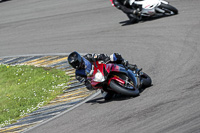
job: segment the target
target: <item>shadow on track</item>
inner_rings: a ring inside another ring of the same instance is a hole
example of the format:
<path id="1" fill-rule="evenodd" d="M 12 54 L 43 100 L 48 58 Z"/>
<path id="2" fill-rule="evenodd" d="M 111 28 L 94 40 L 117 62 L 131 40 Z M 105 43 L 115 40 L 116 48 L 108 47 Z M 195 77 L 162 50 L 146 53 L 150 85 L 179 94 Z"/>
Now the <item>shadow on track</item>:
<path id="1" fill-rule="evenodd" d="M 0 3 L 7 2 L 8 1 L 12 1 L 10 0 L 1 0 Z"/>
<path id="2" fill-rule="evenodd" d="M 155 20 L 167 17 L 173 16 L 175 15 L 169 15 L 157 14 L 156 16 L 143 18 L 143 19 L 138 22 L 135 22 L 133 23 L 129 20 L 119 22 L 119 24 L 123 24 L 120 26 L 125 26 L 130 25 L 142 23 Z"/>
<path id="3" fill-rule="evenodd" d="M 138 97 L 139 96 L 132 97 L 119 94 L 117 94 L 110 100 L 106 100 L 102 97 L 96 98 L 91 100 L 85 103 L 98 104 L 96 103 L 101 104 L 106 103 L 114 101 L 118 101 L 127 100 Z"/>
<path id="4" fill-rule="evenodd" d="M 120 94 L 115 94 L 111 100 L 106 100 L 102 97 L 99 97 L 88 101 L 85 103 L 98 104 L 96 103 L 101 104 L 106 103 L 114 101 L 118 101 L 127 100 L 139 97 L 137 96 L 127 96 Z M 152 83 L 152 85 L 148 87 L 140 88 L 139 92 L 140 90 L 140 94 L 144 92 L 144 91 L 154 85 Z"/>

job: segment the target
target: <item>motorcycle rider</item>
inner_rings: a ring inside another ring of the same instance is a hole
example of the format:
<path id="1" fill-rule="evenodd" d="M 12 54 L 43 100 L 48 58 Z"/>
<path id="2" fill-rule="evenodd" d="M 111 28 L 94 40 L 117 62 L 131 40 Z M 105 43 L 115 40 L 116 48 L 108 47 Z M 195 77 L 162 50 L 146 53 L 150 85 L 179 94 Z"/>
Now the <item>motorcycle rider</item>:
<path id="1" fill-rule="evenodd" d="M 121 10 L 126 14 L 127 14 L 128 17 L 132 23 L 138 22 L 138 18 L 141 14 L 141 9 L 140 5 L 138 9 L 138 6 L 135 5 L 133 1 L 133 3 L 131 6 L 129 3 L 130 0 L 113 0 L 112 2 L 116 8 L 119 8 L 117 9 Z"/>
<path id="2" fill-rule="evenodd" d="M 128 68 L 132 70 L 135 70 L 137 67 L 137 65 L 133 65 L 128 63 L 128 61 L 123 59 L 121 55 L 118 53 L 113 53 L 113 54 L 109 56 L 105 54 L 87 54 L 82 57 L 78 52 L 75 51 L 71 53 L 70 54 L 68 57 L 68 61 L 71 66 L 76 69 L 75 75 L 77 80 L 82 83 L 84 83 L 86 87 L 88 90 L 92 90 L 93 89 L 91 83 L 90 85 L 90 81 L 87 80 L 87 75 L 90 75 L 90 73 L 92 69 L 92 63 L 96 61 L 105 61 L 103 62 L 108 63 L 110 62 L 124 65 L 127 69 Z M 107 88 L 103 88 L 105 89 L 109 92 L 102 92 L 103 95 L 105 100 L 108 100 L 112 98 L 114 94 L 113 93 L 108 91 Z"/>

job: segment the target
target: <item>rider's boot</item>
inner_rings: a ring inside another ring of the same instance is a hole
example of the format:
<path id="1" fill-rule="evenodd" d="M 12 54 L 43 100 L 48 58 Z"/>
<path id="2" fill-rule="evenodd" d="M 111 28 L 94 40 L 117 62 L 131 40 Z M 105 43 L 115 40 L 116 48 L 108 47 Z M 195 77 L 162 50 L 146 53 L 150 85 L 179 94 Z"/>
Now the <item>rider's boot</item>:
<path id="1" fill-rule="evenodd" d="M 140 17 L 141 13 L 141 11 L 138 7 L 137 9 L 133 11 L 133 14 L 137 16 L 138 17 Z"/>
<path id="2" fill-rule="evenodd" d="M 101 91 L 103 98 L 107 101 L 112 99 L 114 95 L 115 94 L 111 92 Z"/>
<path id="3" fill-rule="evenodd" d="M 141 14 L 142 9 L 142 5 L 137 4 L 133 3 L 132 4 L 133 14 L 139 17 Z"/>
<path id="4" fill-rule="evenodd" d="M 127 15 L 131 23 L 138 23 L 139 21 L 135 14 L 131 13 L 127 14 Z"/>

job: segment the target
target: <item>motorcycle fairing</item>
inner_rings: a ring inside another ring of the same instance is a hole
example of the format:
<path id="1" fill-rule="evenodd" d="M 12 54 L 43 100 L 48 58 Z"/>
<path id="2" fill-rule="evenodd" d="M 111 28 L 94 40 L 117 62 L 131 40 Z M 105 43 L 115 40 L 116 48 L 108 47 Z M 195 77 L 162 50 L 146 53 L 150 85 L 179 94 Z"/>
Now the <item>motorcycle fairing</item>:
<path id="1" fill-rule="evenodd" d="M 129 69 L 127 70 L 122 66 L 124 65 L 118 64 L 114 64 L 110 63 L 106 64 L 96 61 L 98 62 L 94 63 L 95 66 L 93 71 L 94 71 L 92 76 L 91 77 L 87 77 L 91 80 L 91 85 L 96 87 L 96 89 L 101 88 L 102 88 L 102 85 L 98 85 L 102 83 L 100 82 L 96 82 L 94 81 L 95 75 L 97 72 L 97 71 L 101 72 L 103 76 L 104 76 L 106 80 L 107 78 L 107 76 L 112 73 L 113 74 L 120 74 L 120 73 L 127 76 L 128 77 L 132 80 L 134 84 L 137 84 L 137 77 L 136 77 L 137 75 L 130 70 Z M 122 83 L 123 84 L 126 82 L 124 81 L 119 77 L 115 77 L 113 78 L 112 79 Z M 109 81 L 108 84 L 109 86 Z"/>
<path id="2" fill-rule="evenodd" d="M 129 2 L 131 6 L 133 3 L 137 5 L 142 5 L 142 15 L 145 16 L 151 16 L 155 15 L 156 11 L 155 9 L 160 5 L 162 4 L 160 3 L 169 4 L 169 2 L 162 0 L 139 0 L 141 1 L 130 0 Z"/>
<path id="3" fill-rule="evenodd" d="M 137 84 L 137 81 L 136 76 L 138 76 L 134 73 L 132 73 L 134 72 L 129 69 L 127 70 L 122 66 L 124 65 L 118 64 L 107 64 L 106 66 L 106 70 L 109 70 L 108 73 L 112 73 L 110 72 L 115 73 L 115 72 L 118 73 L 122 73 L 126 75 L 132 80 L 134 84 Z"/>

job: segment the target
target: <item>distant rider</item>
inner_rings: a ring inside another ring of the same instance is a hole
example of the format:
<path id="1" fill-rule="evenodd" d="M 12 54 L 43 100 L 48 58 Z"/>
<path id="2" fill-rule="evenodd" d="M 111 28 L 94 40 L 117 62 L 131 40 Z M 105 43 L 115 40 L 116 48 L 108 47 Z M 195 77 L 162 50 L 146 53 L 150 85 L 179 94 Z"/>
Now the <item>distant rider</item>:
<path id="1" fill-rule="evenodd" d="M 80 82 L 85 84 L 85 85 L 88 90 L 92 90 L 93 89 L 91 83 L 90 85 L 90 81 L 87 80 L 87 75 L 91 73 L 90 72 L 92 68 L 92 63 L 96 61 L 104 61 L 106 63 L 113 63 L 122 64 L 132 70 L 134 70 L 138 67 L 136 65 L 132 65 L 128 63 L 128 61 L 123 59 L 121 55 L 119 53 L 115 53 L 109 56 L 105 54 L 87 54 L 82 57 L 78 52 L 75 51 L 71 53 L 70 54 L 68 57 L 68 61 L 71 66 L 76 69 L 75 75 L 76 73 L 76 79 L 80 81 Z M 110 93 L 104 92 L 104 97 L 105 99 L 109 99 L 112 98 L 113 94 L 114 93 Z M 104 89 L 106 89 L 105 87 Z"/>
<path id="2" fill-rule="evenodd" d="M 141 14 L 141 6 L 140 8 L 134 4 L 134 2 L 133 3 L 131 6 L 129 2 L 130 0 L 112 0 L 112 2 L 116 8 L 120 9 L 121 10 L 126 14 L 127 14 L 128 17 L 132 23 L 134 23 L 138 21 L 138 18 Z M 137 1 L 139 0 L 131 0 L 133 1 Z"/>

